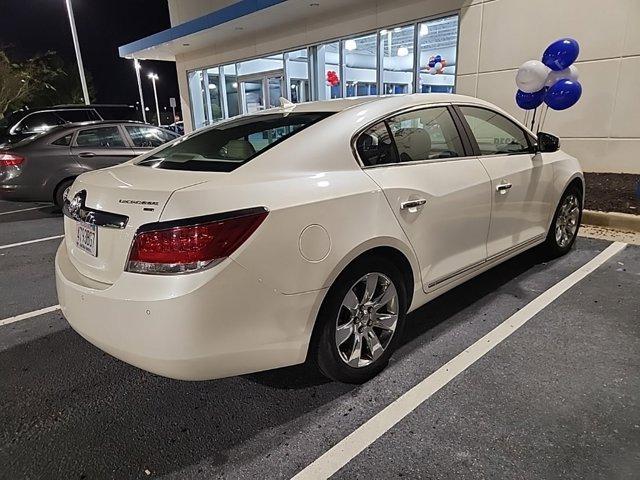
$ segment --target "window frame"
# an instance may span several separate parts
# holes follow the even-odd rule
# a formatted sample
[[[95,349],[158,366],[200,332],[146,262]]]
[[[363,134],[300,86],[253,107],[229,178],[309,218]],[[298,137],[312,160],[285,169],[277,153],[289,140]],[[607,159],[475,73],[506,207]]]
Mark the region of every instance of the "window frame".
[[[125,133],[119,124],[113,124],[111,125],[95,125],[77,129],[74,134],[70,146],[71,148],[102,149],[110,150],[123,149],[132,149],[131,144],[129,138],[125,134]],[[89,130],[101,129],[99,128],[116,128],[123,142],[123,146],[114,147],[92,146],[79,146],[77,143],[77,139],[81,132]]]
[[[350,143],[352,152],[360,169],[381,168],[400,166],[438,163],[454,161],[476,157],[466,129],[460,120],[454,108],[454,104],[444,102],[424,105],[415,105],[399,109],[379,117],[360,128],[352,135]],[[365,165],[362,160],[357,149],[357,140],[365,131],[379,123],[383,122],[385,125],[389,134],[398,159],[399,155],[397,145],[394,137],[389,125],[389,119],[397,116],[416,111],[442,107],[446,108],[460,137],[463,149],[463,155],[455,157],[419,160],[408,162],[399,162],[377,165]]]
[[[487,106],[468,103],[460,103],[458,104],[453,104],[453,109],[462,124],[475,155],[479,158],[487,158],[499,156],[528,155],[536,155],[535,147],[537,142],[531,132],[512,119],[500,112]],[[469,107],[488,111],[503,118],[522,131],[529,146],[529,150],[522,152],[511,152],[497,153],[486,155],[482,154],[474,134],[460,107]]]

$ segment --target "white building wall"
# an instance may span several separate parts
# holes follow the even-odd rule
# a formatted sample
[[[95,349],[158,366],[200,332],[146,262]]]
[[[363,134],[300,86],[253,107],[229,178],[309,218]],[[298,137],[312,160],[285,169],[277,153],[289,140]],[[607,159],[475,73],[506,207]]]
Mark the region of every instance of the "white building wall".
[[[239,39],[179,56],[176,60],[185,124],[189,130],[191,120],[186,76],[188,70],[254,57],[418,19],[453,12],[460,12],[460,39],[458,47],[456,92],[489,100],[522,119],[525,113],[515,105],[515,76],[518,66],[527,60],[540,58],[547,45],[558,38],[567,36],[576,38],[582,46],[578,65],[584,96],[572,109],[562,112],[549,111],[544,129],[561,137],[563,148],[578,158],[586,171],[640,173],[640,71],[640,0],[343,0],[340,15],[329,18],[325,16],[310,17],[306,22],[283,28],[254,30]],[[172,21],[174,25],[205,14],[235,2],[216,0],[169,0]],[[308,3],[291,0],[291,7]]]
[[[482,98],[494,103],[522,119],[525,114],[515,104],[515,75],[518,67],[526,60],[539,59],[548,44],[559,38],[569,36],[579,41],[581,50],[577,65],[584,93],[579,103],[567,111],[557,112],[549,110],[544,130],[561,136],[563,149],[577,157],[586,171],[640,173],[640,0],[475,0],[461,10],[458,64],[457,92]]]

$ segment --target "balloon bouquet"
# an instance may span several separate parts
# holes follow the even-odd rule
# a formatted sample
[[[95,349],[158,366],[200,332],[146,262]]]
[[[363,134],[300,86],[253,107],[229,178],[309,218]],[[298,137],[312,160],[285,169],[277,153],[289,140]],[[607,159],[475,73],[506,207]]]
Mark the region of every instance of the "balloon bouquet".
[[[579,54],[579,45],[576,40],[569,38],[563,38],[552,43],[545,51],[542,57],[542,61],[532,60],[525,62],[519,69],[516,76],[516,82],[518,89],[516,96],[516,102],[519,107],[527,111],[524,122],[528,124],[529,111],[533,110],[533,117],[531,123],[531,130],[534,126],[537,108],[544,103],[549,108],[556,110],[565,110],[577,103],[582,93],[582,87],[578,80],[578,69],[573,65]],[[541,119],[538,124],[538,131],[546,118],[547,109],[545,109]]]
[[[438,54],[429,58],[428,67],[428,71],[431,75],[442,74],[444,73],[444,69],[447,65],[447,61]]]

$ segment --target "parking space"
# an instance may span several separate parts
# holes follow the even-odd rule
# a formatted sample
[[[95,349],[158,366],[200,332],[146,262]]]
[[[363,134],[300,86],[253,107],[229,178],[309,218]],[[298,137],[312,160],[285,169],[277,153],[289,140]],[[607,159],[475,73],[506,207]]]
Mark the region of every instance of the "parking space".
[[[608,241],[580,238],[571,254],[550,262],[540,262],[536,251],[525,253],[455,289],[410,315],[403,343],[384,372],[363,386],[349,386],[327,381],[305,366],[207,382],[190,383],[165,379],[128,366],[93,347],[73,332],[57,310],[0,326],[0,478],[148,478],[155,475],[177,478],[289,478],[309,467],[332,448],[422,382],[575,271],[599,257],[610,245]],[[640,384],[637,374],[640,363],[640,248],[630,245],[604,262],[418,406],[377,437],[368,439],[360,453],[345,461],[337,454],[335,478],[631,478],[640,468]],[[59,239],[0,249],[1,320],[56,305],[52,259]],[[49,207],[0,216],[0,246],[62,234],[61,217]],[[10,212],[13,204],[0,203],[0,212]]]

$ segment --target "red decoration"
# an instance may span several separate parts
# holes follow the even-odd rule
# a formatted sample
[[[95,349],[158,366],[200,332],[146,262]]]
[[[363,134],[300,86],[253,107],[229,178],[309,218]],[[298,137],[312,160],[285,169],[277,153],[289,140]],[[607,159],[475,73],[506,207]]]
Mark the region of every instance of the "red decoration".
[[[326,74],[326,78],[327,84],[334,87],[339,85],[340,84],[340,80],[336,72],[331,70],[328,70]]]

